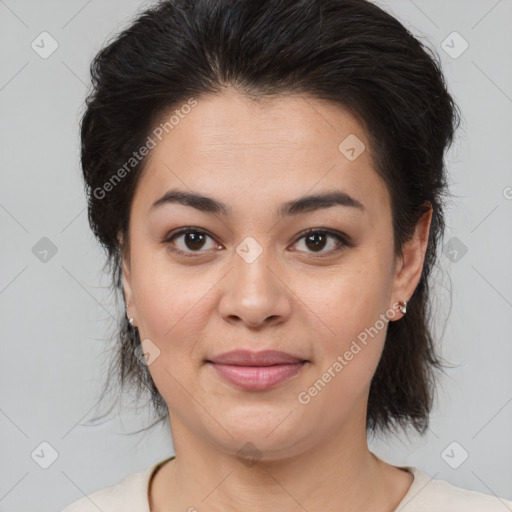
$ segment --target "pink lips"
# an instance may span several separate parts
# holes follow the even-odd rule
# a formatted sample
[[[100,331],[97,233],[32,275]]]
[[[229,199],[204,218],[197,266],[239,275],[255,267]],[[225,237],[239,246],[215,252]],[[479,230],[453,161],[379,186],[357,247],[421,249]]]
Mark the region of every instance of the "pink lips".
[[[236,350],[219,355],[208,361],[219,373],[227,381],[243,389],[250,390],[263,390],[271,387],[297,374],[304,365],[306,361],[300,358],[284,352],[271,350],[256,352],[245,350]]]

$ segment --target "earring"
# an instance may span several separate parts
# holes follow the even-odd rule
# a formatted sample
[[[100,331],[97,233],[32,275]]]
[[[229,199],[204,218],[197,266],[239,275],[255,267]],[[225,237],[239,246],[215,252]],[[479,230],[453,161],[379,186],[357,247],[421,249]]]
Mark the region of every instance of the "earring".
[[[400,311],[404,314],[406,314],[407,308],[407,301],[403,301],[399,302],[399,307]]]
[[[133,324],[134,318],[129,318],[129,322],[132,326]]]

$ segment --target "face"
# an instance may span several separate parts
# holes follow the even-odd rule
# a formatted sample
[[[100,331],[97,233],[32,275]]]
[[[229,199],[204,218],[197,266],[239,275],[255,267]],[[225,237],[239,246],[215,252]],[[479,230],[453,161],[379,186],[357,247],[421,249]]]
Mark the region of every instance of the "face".
[[[390,197],[385,185],[376,172],[369,141],[361,125],[347,111],[331,103],[304,96],[288,96],[257,103],[233,92],[197,98],[197,105],[158,141],[137,184],[130,215],[130,250],[123,261],[123,282],[128,309],[148,355],[151,376],[169,407],[172,431],[181,429],[200,442],[210,443],[226,453],[236,453],[247,443],[252,443],[269,460],[296,454],[329,439],[345,428],[364,433],[369,385],[383,349],[388,320],[397,321],[402,316],[395,303],[409,299],[420,278],[430,218],[418,227],[417,235],[398,260],[394,256]],[[211,363],[221,354],[238,349],[247,351],[280,350],[296,357],[304,363],[275,365],[273,370],[258,368],[235,368]],[[176,192],[210,198],[187,202]],[[323,201],[305,198],[329,194]],[[236,375],[244,382],[230,380],[226,375]]]

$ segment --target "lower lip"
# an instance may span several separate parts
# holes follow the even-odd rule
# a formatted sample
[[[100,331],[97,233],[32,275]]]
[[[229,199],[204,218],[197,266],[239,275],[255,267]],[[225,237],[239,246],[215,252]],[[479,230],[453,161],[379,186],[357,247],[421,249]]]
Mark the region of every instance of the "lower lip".
[[[264,390],[272,387],[296,375],[304,365],[304,361],[297,363],[291,363],[268,366],[240,366],[211,363],[220,375],[230,383],[246,390]]]

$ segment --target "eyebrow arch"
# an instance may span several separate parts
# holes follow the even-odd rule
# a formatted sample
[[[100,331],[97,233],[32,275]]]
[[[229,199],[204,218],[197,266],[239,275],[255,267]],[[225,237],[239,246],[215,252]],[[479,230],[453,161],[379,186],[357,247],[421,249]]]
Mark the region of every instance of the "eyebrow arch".
[[[341,206],[354,208],[362,212],[366,212],[364,205],[359,201],[342,191],[331,191],[322,193],[306,196],[285,203],[278,208],[277,215],[279,219],[289,216],[313,211],[334,206]],[[229,217],[232,213],[232,209],[224,203],[209,197],[196,193],[188,192],[175,189],[171,189],[151,205],[150,212],[166,204],[179,204],[192,207],[203,212],[223,215]]]

